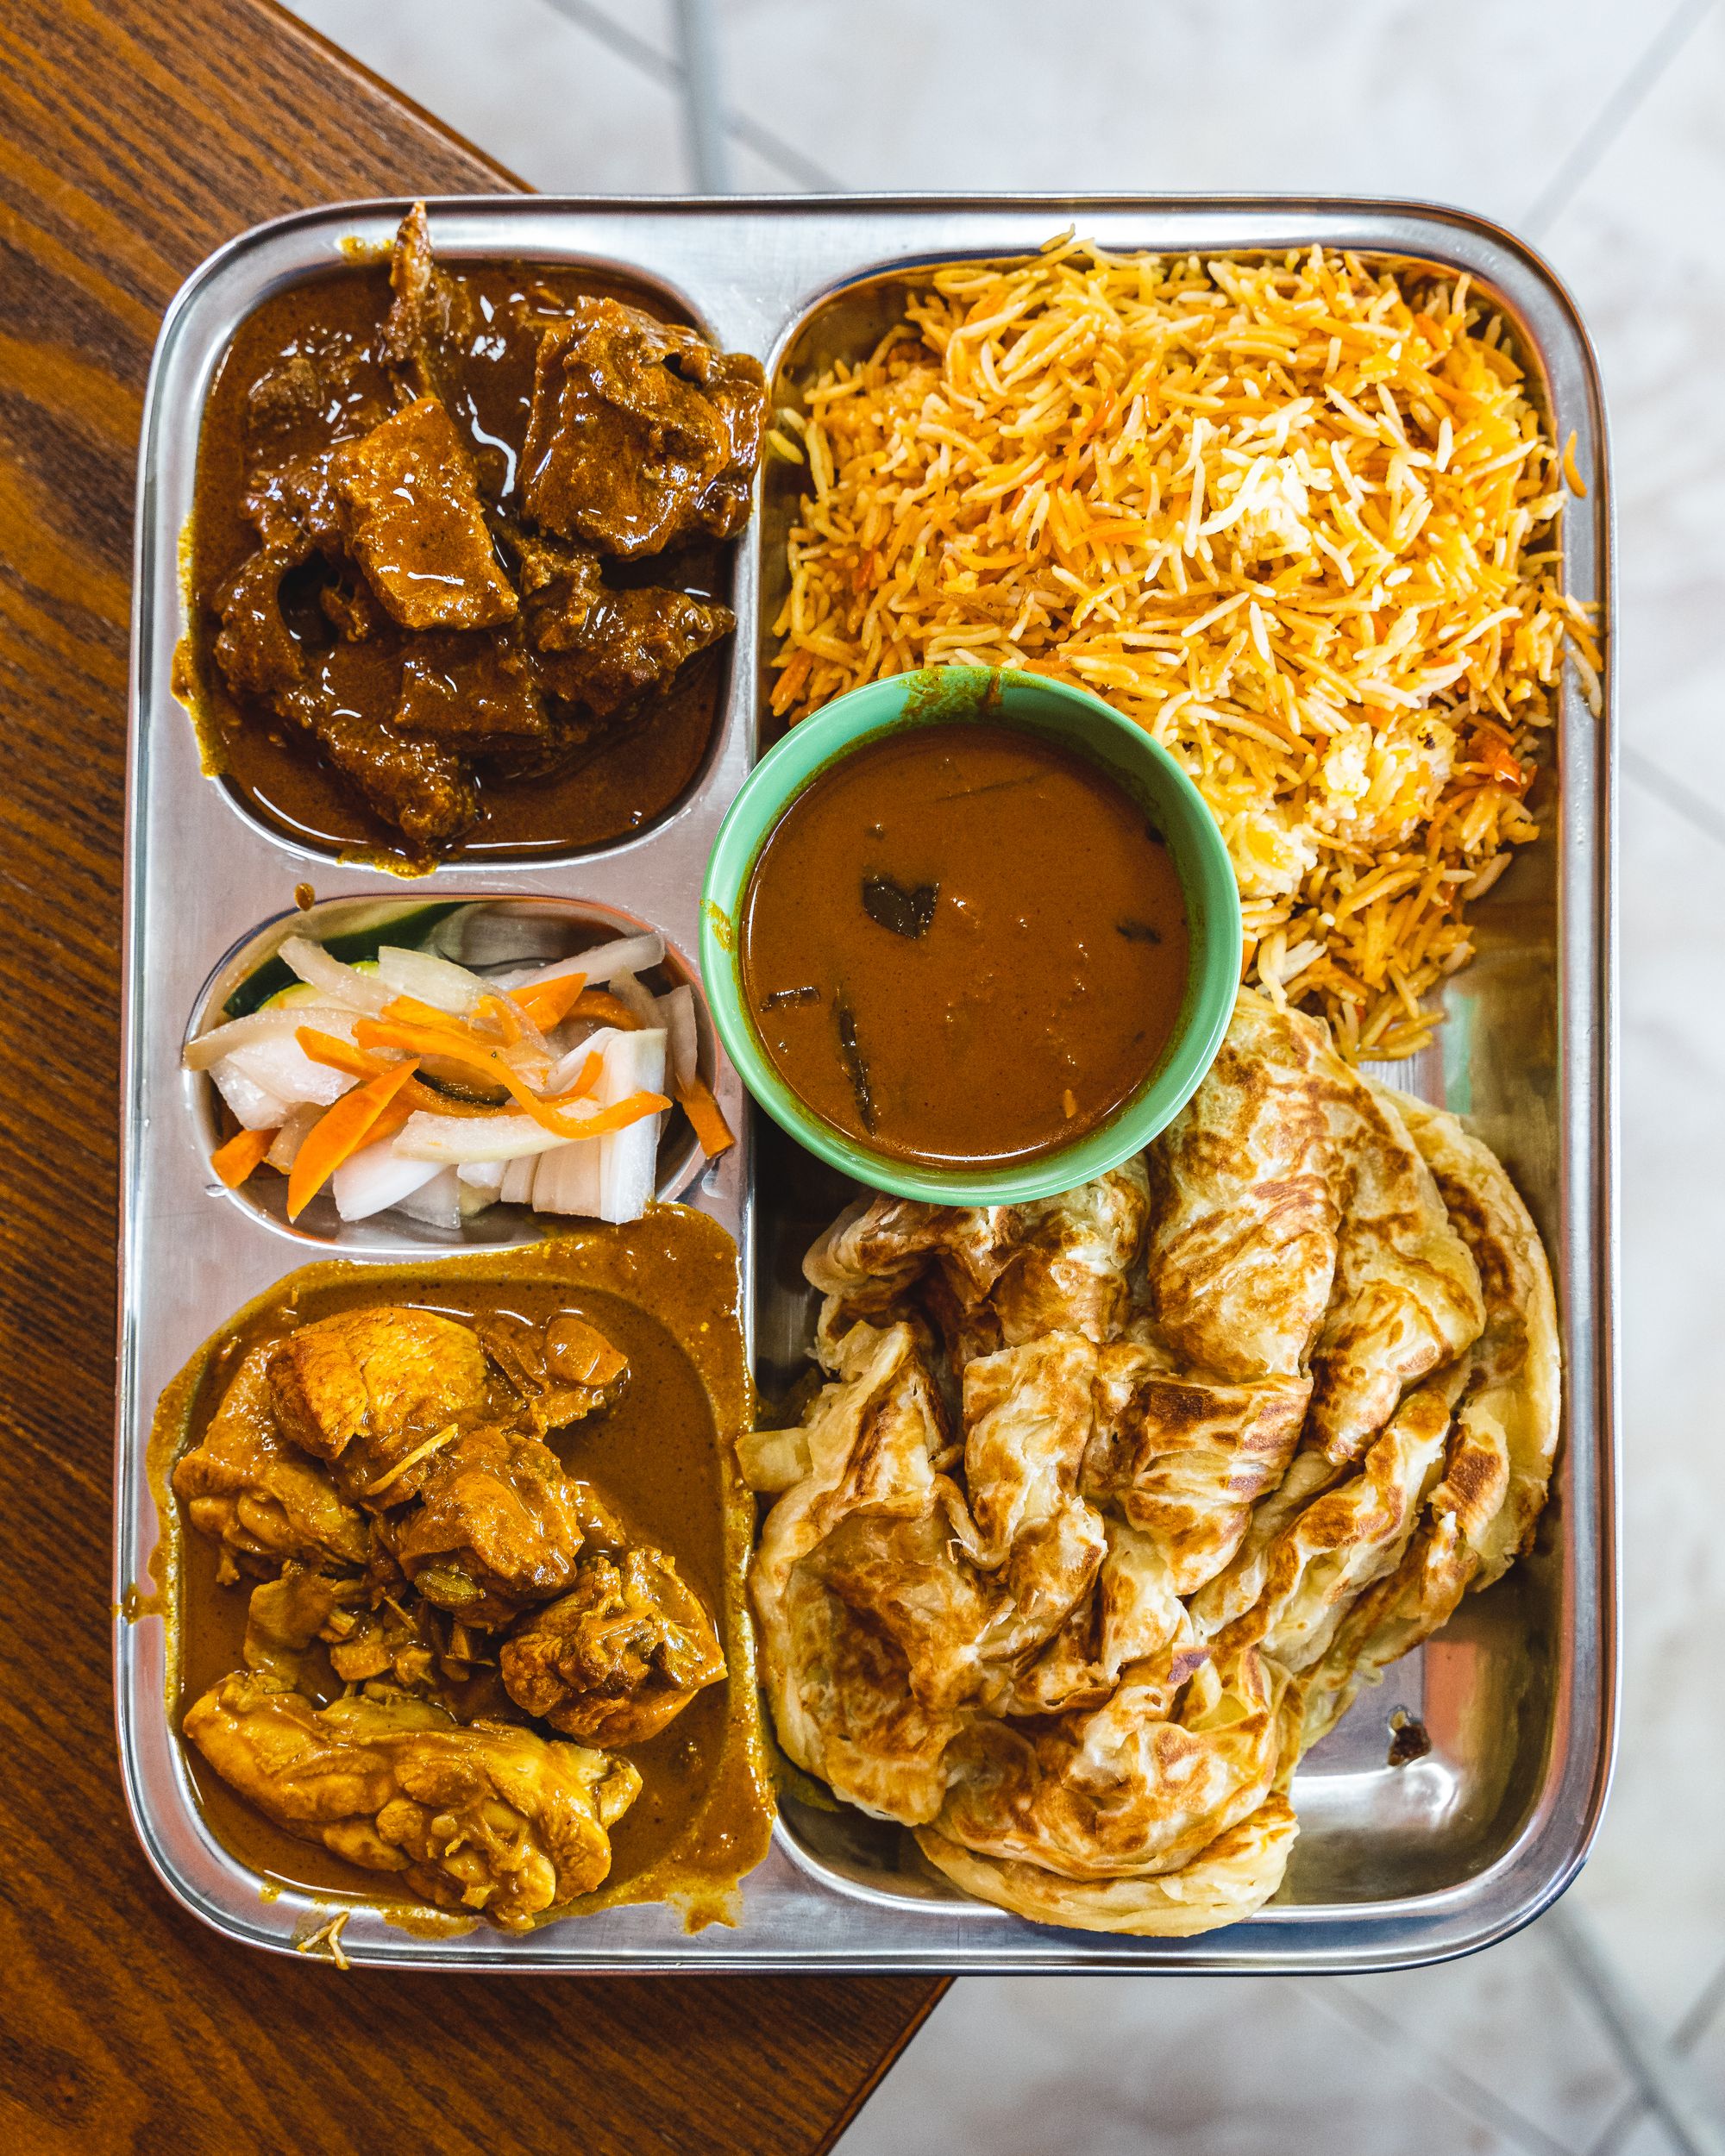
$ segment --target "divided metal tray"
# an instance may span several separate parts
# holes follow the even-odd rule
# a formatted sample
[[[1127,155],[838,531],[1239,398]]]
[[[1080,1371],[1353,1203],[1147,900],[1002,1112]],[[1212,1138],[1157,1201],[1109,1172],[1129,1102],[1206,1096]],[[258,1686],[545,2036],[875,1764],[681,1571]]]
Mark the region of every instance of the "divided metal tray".
[[[1463,1112],[1509,1163],[1544,1232],[1557,1280],[1565,1355],[1564,1441],[1552,1497],[1532,1556],[1362,1701],[1296,1777],[1302,1834],[1283,1896],[1248,1923],[1189,1941],[1132,1940],[1036,1927],[963,1898],[915,1863],[906,1836],[854,1814],[785,1804],[769,1858],[744,1883],[743,1921],[687,1936],[668,1908],[623,1908],[521,1936],[415,1937],[355,1901],[342,1942],[350,1959],[383,1965],[508,1970],[1336,1971],[1414,1965],[1490,1943],[1546,1906],[1581,1865],[1609,1780],[1616,1678],[1613,1322],[1615,1286],[1610,674],[1602,719],[1566,687],[1544,832],[1477,911],[1479,957],[1452,983],[1439,1045],[1383,1075]],[[321,899],[557,899],[659,926],[686,962],[694,950],[700,877],[713,834],[762,737],[762,680],[799,473],[768,462],[761,511],[737,545],[733,599],[740,622],[713,744],[689,792],[655,825],[613,846],[514,865],[448,863],[414,886],[296,844],[254,821],[201,769],[192,728],[170,684],[183,618],[179,547],[191,507],[202,404],[233,330],[269,292],[388,242],[405,202],[330,208],[258,228],[210,258],[180,292],[163,324],[146,404],[139,496],[129,809],[115,1633],[117,1728],[128,1802],[150,1862],[184,1904],[230,1937],[283,1951],[348,1904],[333,1895],[267,1898],[204,1828],[167,1710],[169,1634],[160,1616],[128,1617],[158,1533],[144,1457],[157,1395],[202,1340],[244,1300],[313,1258],[430,1256],[454,1239],[380,1220],[341,1234],[296,1230],[213,1181],[200,1094],[179,1062],[189,1025],[238,977],[237,956],[310,881]],[[944,260],[1024,254],[1071,225],[1113,249],[1209,253],[1330,247],[1465,270],[1509,317],[1560,443],[1571,435],[1588,494],[1566,516],[1569,584],[1581,600],[1609,600],[1611,527],[1602,389],[1583,328],[1552,273],[1512,237],[1468,216],[1418,205],[1289,199],[1105,198],[568,201],[509,197],[433,203],[433,236],[444,256],[537,258],[615,269],[673,295],[718,342],[790,371],[867,349],[896,279]],[[846,1192],[744,1104],[728,1069],[718,1092],[743,1141],[686,1194],[737,1234],[754,1351],[766,1391],[794,1376],[810,1319],[797,1261]],[[1389,1718],[1397,1708],[1421,1720],[1433,1749],[1406,1765],[1387,1764]]]

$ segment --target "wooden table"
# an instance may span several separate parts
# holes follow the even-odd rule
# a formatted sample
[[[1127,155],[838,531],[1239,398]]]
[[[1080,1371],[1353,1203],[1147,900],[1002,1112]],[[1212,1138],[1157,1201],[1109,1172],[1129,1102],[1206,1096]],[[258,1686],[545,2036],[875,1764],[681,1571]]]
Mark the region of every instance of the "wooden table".
[[[262,0],[9,0],[0,14],[0,1320],[5,1342],[0,1420],[0,2146],[38,2153],[409,2150],[422,2152],[803,2151],[827,2147],[940,1994],[932,1981],[773,1979],[497,1980],[353,1973],[260,1955],[224,1941],[177,1908],[149,1871],[125,1816],[111,1728],[110,1654],[118,943],[135,456],[147,367],[162,310],[187,273],[216,244],[255,221],[323,199],[509,188],[520,184]]]

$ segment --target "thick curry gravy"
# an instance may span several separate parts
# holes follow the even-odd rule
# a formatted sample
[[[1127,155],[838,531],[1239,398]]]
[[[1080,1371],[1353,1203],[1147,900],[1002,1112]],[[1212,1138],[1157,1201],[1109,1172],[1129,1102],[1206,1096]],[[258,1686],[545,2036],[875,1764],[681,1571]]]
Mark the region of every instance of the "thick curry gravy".
[[[664,1898],[683,1906],[692,1926],[732,1915],[734,1883],[764,1855],[772,1820],[759,1725],[752,1643],[742,1599],[754,1506],[737,1480],[732,1448],[749,1394],[737,1319],[735,1248],[713,1221],[679,1207],[661,1207],[630,1228],[559,1237],[536,1248],[411,1268],[322,1263],[293,1275],[224,1326],[162,1397],[152,1439],[151,1469],[163,1526],[157,1562],[172,1645],[168,1712],[177,1730],[192,1702],[242,1663],[247,1606],[254,1579],[218,1585],[216,1545],[188,1527],[168,1480],[177,1457],[199,1440],[235,1369],[250,1350],[297,1324],[384,1300],[452,1316],[509,1312],[536,1324],[557,1310],[573,1311],[599,1327],[630,1359],[630,1381],[612,1408],[547,1439],[569,1471],[595,1487],[631,1535],[666,1551],[715,1618],[727,1663],[727,1678],[699,1693],[659,1734],[624,1749],[643,1778],[640,1796],[611,1830],[612,1869],[602,1887],[555,1915]],[[218,1840],[272,1891],[285,1886],[384,1906],[409,1925],[460,1923],[403,1890],[390,1875],[356,1869],[267,1820],[235,1795],[188,1742],[182,1749],[205,1820]],[[528,1721],[492,1676],[446,1699],[460,1716]],[[319,1701],[342,1691],[332,1672]]]
[[[190,632],[179,676],[194,711],[205,762],[248,809],[273,827],[322,849],[388,866],[427,866],[318,754],[304,734],[255,699],[235,697],[215,657],[216,595],[257,542],[241,506],[248,486],[248,398],[261,376],[297,355],[343,361],[350,404],[386,400],[389,377],[378,343],[392,298],[387,265],[360,265],[307,280],[267,298],[240,327],[220,366],[204,411],[187,569]],[[698,773],[714,727],[729,647],[699,652],[624,724],[608,729],[554,773],[517,779],[480,774],[480,822],[460,844],[464,856],[532,856],[604,844],[645,826],[678,799]],[[534,388],[535,341],[502,329],[524,304],[563,309],[580,297],[612,297],[664,320],[674,313],[651,290],[555,266],[506,263],[447,266],[496,333],[477,335],[463,355],[450,415],[472,453],[487,498],[510,515],[520,511],[518,477]],[[729,547],[697,539],[610,572],[614,585],[669,585],[721,602],[729,595]],[[386,647],[351,653],[364,705],[387,711],[394,704],[400,658]],[[334,401],[324,416],[329,441],[351,432],[355,423]],[[362,679],[367,656],[375,657],[379,680],[368,692]]]
[[[870,740],[819,774],[787,809],[763,847],[744,899],[740,938],[744,991],[751,1018],[778,1074],[808,1109],[855,1140],[894,1157],[951,1165],[1032,1159],[1082,1137],[1118,1111],[1157,1069],[1178,1020],[1188,979],[1188,930],[1179,877],[1164,841],[1139,805],[1101,767],[1078,752],[1005,723],[914,724]]]

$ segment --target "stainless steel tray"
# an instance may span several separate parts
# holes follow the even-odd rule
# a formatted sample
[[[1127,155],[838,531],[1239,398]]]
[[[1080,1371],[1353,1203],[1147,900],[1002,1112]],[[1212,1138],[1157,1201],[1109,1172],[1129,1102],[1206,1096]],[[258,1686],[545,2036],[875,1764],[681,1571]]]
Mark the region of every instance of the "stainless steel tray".
[[[1478,910],[1479,958],[1452,983],[1440,1046],[1388,1075],[1465,1112],[1510,1163],[1552,1251],[1564,1326],[1565,1440],[1534,1553],[1359,1704],[1296,1777],[1302,1835],[1283,1896],[1246,1924],[1187,1942],[1138,1941],[1038,1927],[961,1898],[913,1864],[902,1837],[856,1816],[785,1806],[770,1856],[745,1883],[742,1922],[687,1937],[668,1908],[621,1908],[513,1939],[486,1930],[429,1941],[391,1927],[356,1897],[342,1943],[351,1959],[384,1965],[506,1970],[1335,1971],[1415,1965],[1489,1944],[1539,1912],[1581,1865],[1609,1781],[1616,1681],[1613,1317],[1615,1299],[1610,680],[1603,720],[1566,688],[1559,731],[1559,782],[1544,833]],[[129,805],[115,1633],[117,1729],[127,1796],[143,1847],[171,1892],[220,1931],[257,1946],[287,1950],[348,1902],[285,1892],[272,1901],[204,1829],[167,1713],[169,1635],[160,1616],[130,1618],[158,1534],[145,1454],[156,1395],[203,1339],[243,1301],[301,1263],[332,1255],[395,1259],[452,1244],[426,1231],[294,1229],[213,1182],[198,1092],[179,1067],[188,1025],[304,880],[323,899],[552,898],[650,921],[693,953],[701,871],[717,824],[756,750],[776,558],[796,476],[768,465],[762,509],[737,547],[734,599],[740,625],[714,745],[687,796],[652,828],[618,844],[562,858],[441,867],[417,884],[341,863],[262,828],[201,771],[191,724],[171,692],[172,651],[184,626],[179,568],[204,395],[235,327],[267,293],[388,241],[405,203],[321,210],[258,228],[213,256],[183,288],[163,324],[146,404],[139,492]],[[1113,248],[1201,253],[1329,246],[1465,269],[1511,318],[1560,442],[1572,431],[1588,495],[1566,517],[1570,586],[1582,600],[1609,600],[1611,529],[1603,393],[1584,329],[1552,273],[1509,235],[1459,213],[1410,204],[1283,199],[1103,198],[612,202],[511,197],[433,204],[438,251],[604,265],[666,290],[727,347],[756,352],[774,368],[860,348],[892,279],[946,260],[1021,254],[1071,224]],[[738,1233],[755,1349],[767,1388],[793,1374],[809,1319],[795,1263],[837,1194],[819,1166],[760,1121],[689,1195]],[[1385,1764],[1388,1716],[1398,1707],[1422,1719],[1433,1749],[1408,1766]],[[728,1071],[719,1092],[735,1122],[743,1105]]]

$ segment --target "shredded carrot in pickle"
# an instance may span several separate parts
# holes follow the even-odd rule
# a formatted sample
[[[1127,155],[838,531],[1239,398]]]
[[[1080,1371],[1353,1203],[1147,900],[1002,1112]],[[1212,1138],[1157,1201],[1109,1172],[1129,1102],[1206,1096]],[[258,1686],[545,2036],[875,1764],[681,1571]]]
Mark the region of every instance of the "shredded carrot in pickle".
[[[675,1097],[687,1116],[704,1154],[710,1159],[719,1156],[735,1143],[734,1136],[711,1089],[697,1075],[686,1085],[674,1087]]]
[[[211,1166],[226,1188],[235,1188],[245,1181],[263,1160],[278,1134],[275,1129],[242,1130],[216,1150],[211,1157]]]
[[[366,1144],[386,1142],[403,1130],[415,1110],[410,1097],[414,1089],[414,1081],[410,1080],[376,1121],[366,1137]]]
[[[354,1028],[355,1043],[362,1049],[397,1049],[416,1057],[438,1057],[473,1070],[492,1083],[501,1085],[524,1105],[540,1106],[539,1100],[509,1063],[499,1045],[465,1033],[456,1033],[442,1025],[411,1022],[387,1015],[382,1019],[360,1018]]]
[[[668,1108],[672,1103],[666,1096],[649,1091],[637,1091],[609,1106],[595,1109],[568,1125],[568,1135],[584,1138],[610,1135]],[[554,1110],[585,1104],[584,1096],[568,1093],[542,1105]]]
[[[519,1106],[543,1127],[568,1139],[597,1134],[593,1119],[578,1121],[561,1112],[561,1106],[574,1095],[550,1101],[534,1093],[509,1062],[499,1046],[462,1042],[440,1029],[385,1019],[360,1018],[355,1026],[355,1041],[361,1048],[396,1048],[413,1056],[437,1056],[471,1069],[505,1088]],[[663,1096],[642,1093],[630,1096],[631,1101],[653,1103],[624,1119],[624,1123],[606,1122],[606,1130],[624,1127],[641,1113],[653,1112],[671,1104]]]
[[[383,1072],[342,1096],[308,1132],[294,1161],[289,1181],[287,1208],[289,1219],[295,1219],[341,1165],[364,1144],[398,1129],[406,1113],[399,1110],[388,1131],[380,1127],[388,1112],[396,1107],[396,1097],[414,1075],[415,1063],[406,1061]]]
[[[437,1006],[427,1004],[405,993],[395,997],[384,1009],[385,1017],[449,1031],[464,1038],[473,1037],[474,1030],[464,1019]]]
[[[567,1016],[586,987],[586,975],[577,972],[519,987],[511,992],[511,998],[542,1031],[549,1031]]]
[[[310,1061],[362,1079],[378,1076],[397,1068],[399,1058],[366,1054],[348,1042],[310,1028],[300,1028],[296,1036],[299,1047]],[[398,1098],[406,1109],[467,1117],[496,1116],[507,1111],[498,1104],[463,1100],[434,1089],[415,1076],[404,1087]]]
[[[505,1015],[497,998],[483,998],[476,1009],[486,1013],[490,1030],[404,996],[384,1006],[383,1020],[419,1026],[427,1035],[440,1034],[448,1044],[440,1049],[424,1048],[421,1052],[428,1056],[438,1054],[458,1060],[467,1051],[491,1055],[515,1046],[525,1036],[520,1015],[511,1009]]]
[[[643,1019],[618,997],[603,989],[583,990],[573,1004],[571,1014],[576,1017],[600,1020],[624,1031],[643,1030]]]
[[[496,995],[487,995],[479,999],[474,1007],[476,1016],[495,1025],[505,1046],[513,1046],[524,1037],[524,1028],[520,1013],[511,1007],[508,999]]]
[[[604,1058],[600,1052],[594,1050],[587,1054],[572,1086],[563,1097],[571,1100],[589,1095],[598,1083],[603,1070]]]
[[[395,1066],[386,1059],[365,1054],[348,1041],[311,1027],[299,1027],[296,1032],[296,1042],[310,1061],[362,1079],[381,1075]]]

